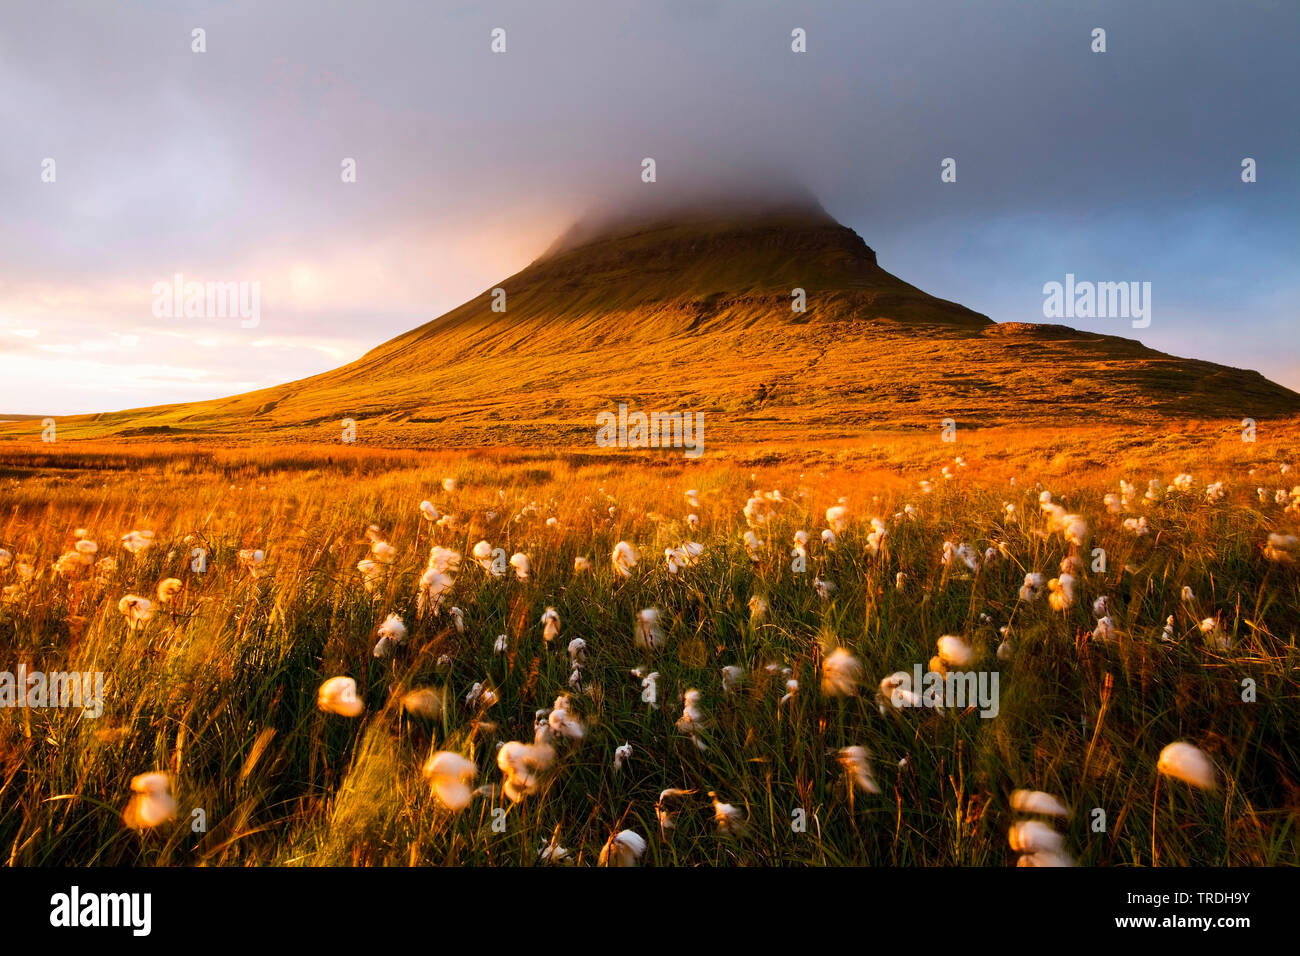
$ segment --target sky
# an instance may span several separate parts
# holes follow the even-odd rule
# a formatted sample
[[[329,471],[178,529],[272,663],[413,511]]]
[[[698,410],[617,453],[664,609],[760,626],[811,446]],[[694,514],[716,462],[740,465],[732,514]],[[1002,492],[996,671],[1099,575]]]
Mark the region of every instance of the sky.
[[[1000,321],[1045,321],[1043,284],[1065,280],[1151,282],[1151,326],[1137,330],[1123,317],[1059,320],[1077,327],[1131,337],[1164,351],[1249,368],[1300,391],[1300,5],[1291,0],[1094,2],[891,0],[783,3],[754,0],[439,2],[8,3],[0,6],[0,413],[71,414],[218,397],[326,371],[482,292],[526,265],[582,215],[684,182],[766,178],[798,182],[872,247],[885,270]],[[242,283],[260,294],[256,326],[235,316],[167,314],[158,297],[179,273],[185,282]],[[655,158],[657,182],[641,182],[643,158]],[[1242,159],[1256,160],[1256,182],[1242,182]],[[940,181],[944,159],[956,160],[956,182]],[[806,31],[806,53],[792,51],[794,29]],[[1093,52],[1095,28],[1105,29],[1106,52]],[[504,30],[505,52],[491,50],[495,28]],[[346,159],[355,160],[355,182],[343,181]]]

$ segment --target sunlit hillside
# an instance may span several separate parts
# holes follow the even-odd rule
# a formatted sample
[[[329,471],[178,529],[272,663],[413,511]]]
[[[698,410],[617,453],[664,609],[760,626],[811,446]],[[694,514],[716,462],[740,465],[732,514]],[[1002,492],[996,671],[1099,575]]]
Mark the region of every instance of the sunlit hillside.
[[[352,364],[305,380],[215,401],[59,419],[59,433],[69,438],[118,436],[256,442],[337,442],[343,418],[355,420],[360,441],[405,446],[590,445],[595,415],[623,403],[649,410],[703,413],[710,442],[820,443],[895,428],[936,430],[945,418],[967,427],[1057,428],[1075,424],[1180,425],[1190,419],[1268,420],[1300,413],[1300,396],[1254,372],[1161,354],[1129,338],[1078,332],[1063,326],[997,323],[962,306],[932,297],[883,270],[865,241],[817,209],[703,213],[621,226],[605,233],[572,232],[532,265],[441,317],[377,347]],[[0,423],[0,436],[33,434],[39,422]],[[795,289],[804,290],[806,312],[793,310]]]

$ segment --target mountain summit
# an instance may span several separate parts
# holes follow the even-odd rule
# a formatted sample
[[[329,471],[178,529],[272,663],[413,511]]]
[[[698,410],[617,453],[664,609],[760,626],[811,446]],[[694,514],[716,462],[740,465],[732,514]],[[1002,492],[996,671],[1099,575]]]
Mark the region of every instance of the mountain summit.
[[[648,411],[699,411],[708,421],[710,440],[807,441],[896,428],[936,429],[948,417],[968,426],[1157,422],[1169,418],[1258,418],[1300,412],[1300,396],[1252,372],[1165,355],[1128,339],[1039,324],[999,324],[961,305],[931,296],[885,271],[863,239],[808,200],[753,203],[732,200],[633,215],[589,217],[568,231],[528,267],[437,319],[382,344],[351,364],[303,380],[224,399],[61,420],[61,434],[221,437],[236,440],[337,441],[341,419],[353,419],[364,442],[441,445],[591,443],[597,415],[625,404]]]

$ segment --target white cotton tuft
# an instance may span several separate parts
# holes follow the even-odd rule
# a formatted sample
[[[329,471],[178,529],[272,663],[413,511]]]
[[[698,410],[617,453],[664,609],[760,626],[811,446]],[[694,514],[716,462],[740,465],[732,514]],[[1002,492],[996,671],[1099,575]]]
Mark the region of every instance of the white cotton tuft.
[[[1070,810],[1059,798],[1042,791],[1023,789],[1017,789],[1011,793],[1010,802],[1013,809],[1021,813],[1064,817],[1069,816]]]
[[[969,665],[974,657],[974,652],[965,638],[955,635],[944,635],[938,639],[937,644],[938,655],[946,665],[960,668]]]
[[[355,679],[347,676],[335,676],[324,681],[318,691],[318,706],[320,710],[348,717],[357,717],[365,707],[359,696]]]
[[[646,608],[639,612],[636,621],[634,634],[636,645],[644,649],[653,651],[663,646],[666,640],[666,636],[659,624],[660,612],[655,608]]]
[[[603,867],[635,867],[647,848],[646,840],[634,831],[625,829],[611,837],[602,849],[597,863]]]
[[[842,647],[838,647],[822,661],[822,690],[825,695],[844,697],[856,695],[858,685],[862,677],[862,665],[859,660]]]
[[[477,768],[474,762],[457,753],[446,751],[440,751],[430,756],[423,768],[423,773],[440,801],[452,812],[463,810],[472,801],[473,791],[469,784],[477,775]]]
[[[1168,745],[1160,752],[1157,764],[1158,772],[1182,781],[1198,788],[1212,791],[1217,789],[1217,774],[1213,763],[1205,753],[1191,743],[1179,741]]]
[[[626,742],[615,749],[614,754],[613,768],[615,772],[621,772],[625,763],[631,759],[633,751],[630,743]]]
[[[619,541],[612,552],[611,559],[615,572],[625,578],[631,577],[631,570],[639,562],[639,553],[628,541]]]
[[[855,745],[841,749],[838,753],[838,757],[841,764],[850,774],[856,787],[866,793],[877,794],[881,792],[879,787],[873,778],[868,753],[865,747]]]

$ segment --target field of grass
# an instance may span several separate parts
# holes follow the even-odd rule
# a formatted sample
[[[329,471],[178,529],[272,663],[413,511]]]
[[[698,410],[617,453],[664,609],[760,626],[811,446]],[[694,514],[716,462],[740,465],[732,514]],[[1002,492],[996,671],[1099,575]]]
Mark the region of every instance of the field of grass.
[[[1056,794],[1072,811],[1056,823],[1065,853],[1083,866],[1299,864],[1300,574],[1262,552],[1269,533],[1296,534],[1300,510],[1300,431],[1243,445],[1225,425],[1182,434],[1058,433],[1049,449],[1038,435],[990,433],[956,445],[905,435],[807,451],[733,451],[687,463],[678,453],[424,452],[357,448],[6,443],[0,446],[0,546],[12,556],[0,573],[0,670],[99,671],[107,676],[102,716],[65,708],[0,710],[0,858],[11,865],[538,865],[542,845],[564,846],[569,864],[594,865],[611,834],[630,829],[646,839],[643,865],[1013,865],[1010,794],[1021,787]],[[970,669],[999,672],[999,711],[880,708],[876,686],[889,673],[929,664],[944,634],[964,636],[975,652]],[[536,791],[515,804],[502,793],[497,745],[533,741],[536,714],[565,694],[586,731],[580,741],[561,739]],[[480,793],[454,814],[434,794],[421,769],[433,751],[453,751],[475,762]],[[152,770],[168,775],[176,817],[149,829],[124,824],[132,777]],[[1162,747],[1189,740],[1212,760],[1218,786],[1204,790],[1156,772]],[[1084,562],[1072,608],[1019,597],[1027,572],[1054,579],[1072,552]],[[420,580],[433,545],[463,555],[440,611],[419,613]],[[863,665],[859,693],[840,697],[822,689],[822,661],[842,647]],[[335,675],[355,678],[365,710],[354,718],[320,710],[317,688]],[[476,541],[529,557],[530,578],[492,577],[470,557]],[[1039,500],[1044,489],[1088,526],[1081,546],[1050,530]],[[837,756],[845,746],[866,747],[878,794],[857,788]],[[657,607],[667,642],[648,652],[634,641],[637,613]],[[378,626],[399,614],[410,632],[390,657],[374,657]],[[754,510],[772,515],[752,529],[766,546],[753,561],[744,540],[747,500],[781,490]],[[698,689],[705,721],[696,739],[677,728],[686,690]],[[395,549],[368,590],[358,569],[375,538]],[[942,560],[945,540],[994,555],[975,570]],[[697,562],[670,575],[663,552],[688,540],[705,546]],[[81,531],[99,546],[92,563],[54,568]],[[118,606],[128,593],[153,600],[153,617],[133,628]],[[828,509],[845,499],[848,520],[833,549],[821,543]],[[654,809],[663,789],[679,788],[674,828],[661,831]],[[1112,514],[1102,502],[1125,479],[1138,485],[1130,510]],[[617,574],[609,556],[621,540],[641,552],[628,578]],[[1152,477],[1168,485],[1183,471],[1196,480],[1190,489],[1143,498]],[[720,829],[709,792],[741,813],[744,826]],[[809,533],[807,573],[791,571],[793,535]],[[657,707],[643,702],[638,668],[659,673]],[[575,690],[567,645],[577,637],[588,647]],[[153,531],[153,546],[133,555],[120,542],[131,531]],[[1099,636],[1093,602],[1107,596],[1114,633]],[[548,646],[540,619],[548,606],[559,612],[561,634]],[[440,705],[414,714],[401,701],[419,688]],[[724,692],[720,668],[738,665],[747,676],[735,692]],[[182,582],[170,603],[155,594],[166,577]],[[423,499],[451,518],[439,524],[420,516]],[[888,531],[877,551],[867,541],[875,517]],[[238,552],[256,548],[266,559],[250,571]],[[1122,522],[1141,515],[1150,530],[1135,536]],[[205,549],[206,571],[191,571],[193,548]],[[615,749],[627,743],[632,757],[616,772]],[[496,696],[466,704],[476,682]],[[1220,480],[1227,495],[1211,503],[1205,488]]]

